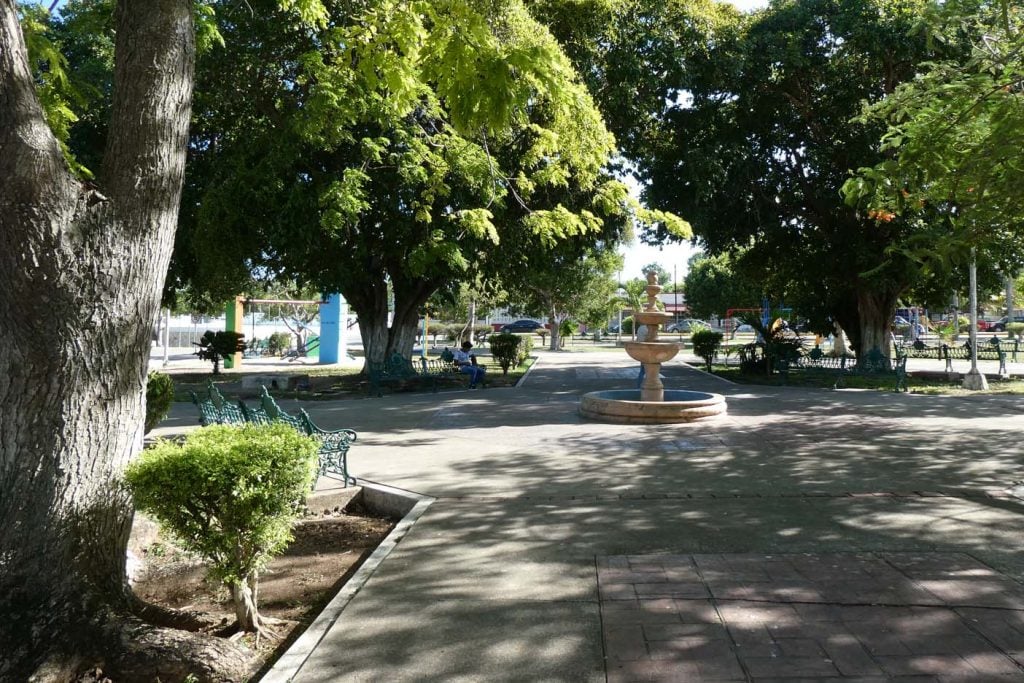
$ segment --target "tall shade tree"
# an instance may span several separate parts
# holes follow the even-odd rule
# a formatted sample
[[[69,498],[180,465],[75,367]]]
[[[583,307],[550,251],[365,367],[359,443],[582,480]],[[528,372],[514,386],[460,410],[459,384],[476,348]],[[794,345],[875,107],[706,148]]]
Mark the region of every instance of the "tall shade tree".
[[[1019,6],[1004,2],[955,2],[936,5],[921,24],[940,48],[942,58],[930,63],[913,81],[903,84],[881,101],[866,106],[862,120],[888,126],[879,146],[888,157],[871,168],[863,168],[843,187],[849,201],[872,214],[926,223],[930,227],[893,246],[892,253],[914,259],[929,271],[942,271],[964,262],[973,247],[979,254],[980,265],[994,267],[1006,275],[1015,275],[1024,263],[1024,243],[1021,239],[1024,210],[1019,199],[1024,180],[1024,12]]]
[[[115,41],[112,98],[104,146],[91,163],[91,182],[74,173],[40,102],[14,0],[0,0],[0,292],[0,541],[0,680],[69,680],[82,667],[99,664],[118,680],[184,679],[190,673],[205,681],[245,679],[249,662],[241,646],[150,626],[143,619],[161,616],[132,597],[126,581],[125,556],[133,508],[120,482],[124,466],[142,446],[144,393],[151,324],[157,310],[178,219],[190,118],[195,48],[195,16],[207,17],[210,5],[189,0],[118,0],[114,13]],[[523,51],[504,51],[497,36],[512,28],[493,17],[521,17],[517,3],[445,1],[383,4],[357,22],[332,18],[319,0],[281,0],[291,12],[284,25],[304,25],[311,34],[342,24],[331,45],[344,50],[306,53],[307,63],[330,58],[331,73],[317,80],[319,95],[306,110],[315,120],[326,102],[342,98],[350,108],[334,112],[333,122],[346,127],[363,111],[382,110],[393,120],[413,120],[424,104],[445,100],[451,129],[494,136],[522,117],[540,92],[553,92],[570,77],[563,59],[539,43]],[[303,135],[326,137],[338,133],[327,125],[304,129]],[[487,65],[487,80],[472,70],[447,67],[480,62]],[[343,214],[353,206],[342,202],[334,208]],[[294,89],[311,87],[294,79]]]
[[[320,32],[289,31],[265,0],[253,3],[258,11],[223,18],[220,29],[227,45],[201,61],[188,190],[176,258],[183,267],[181,277],[199,289],[229,296],[254,272],[272,272],[327,291],[340,291],[357,314],[368,361],[411,351],[420,310],[432,293],[453,280],[473,280],[489,259],[496,260],[521,233],[549,247],[566,238],[598,234],[606,216],[622,211],[627,198],[617,183],[599,172],[613,150],[613,141],[588,94],[550,34],[513,1],[485,23],[448,2],[421,16],[402,3],[381,2],[377,11],[334,22]],[[345,37],[372,24],[376,42],[396,44],[411,66],[403,70]],[[485,111],[464,100],[470,92],[492,101],[508,96],[515,109]],[[481,57],[467,60],[451,37],[468,33]],[[561,197],[569,186],[587,200],[571,206]],[[377,100],[361,95],[381,87],[389,96]],[[407,99],[411,107],[396,110],[391,96]]]
[[[845,204],[839,192],[850,170],[882,160],[877,144],[882,127],[852,124],[863,100],[876,101],[912,76],[927,51],[924,37],[909,35],[924,0],[787,0],[750,15],[741,15],[726,5],[698,0],[628,0],[611,11],[612,20],[599,50],[580,53],[595,63],[580,69],[592,80],[607,121],[644,183],[648,205],[685,215],[708,253],[745,251],[744,267],[789,305],[814,318],[837,318],[860,350],[887,348],[893,304],[919,274],[912,260],[887,260],[887,248],[916,227],[905,222],[879,220]]]
[[[543,260],[522,277],[510,280],[509,297],[525,310],[533,311],[547,318],[551,332],[550,350],[558,350],[560,346],[560,331],[562,323],[570,319],[582,320],[592,316],[595,309],[606,310],[615,290],[614,273],[622,267],[622,257],[615,252],[615,242],[594,244],[565,242],[545,254]]]
[[[117,58],[108,142],[92,182],[85,182],[71,171],[37,96],[14,0],[0,0],[0,178],[0,342],[0,609],[6,616],[0,627],[0,680],[27,680],[31,675],[69,679],[77,668],[106,651],[112,669],[137,675],[152,664],[160,636],[158,631],[140,626],[125,576],[125,552],[132,515],[130,501],[118,484],[121,470],[142,444],[145,381],[151,323],[156,312],[175,230],[184,167],[194,54],[192,4],[187,0],[123,1],[116,8]],[[120,644],[128,629],[135,629],[138,660],[125,659]]]
[[[758,283],[749,278],[741,265],[726,254],[707,256],[703,254],[693,260],[683,286],[687,295],[686,302],[693,316],[700,318],[708,318],[714,316],[724,316],[729,309],[742,309],[757,308],[761,306],[764,292]]]

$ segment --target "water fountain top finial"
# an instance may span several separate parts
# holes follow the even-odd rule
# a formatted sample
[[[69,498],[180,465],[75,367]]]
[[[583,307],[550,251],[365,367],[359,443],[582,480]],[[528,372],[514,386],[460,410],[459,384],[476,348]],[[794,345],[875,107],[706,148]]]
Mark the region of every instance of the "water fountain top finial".
[[[658,283],[658,273],[654,270],[649,270],[645,272],[647,283],[645,290],[648,296],[648,301],[645,307],[645,311],[657,311],[657,296],[663,289]]]

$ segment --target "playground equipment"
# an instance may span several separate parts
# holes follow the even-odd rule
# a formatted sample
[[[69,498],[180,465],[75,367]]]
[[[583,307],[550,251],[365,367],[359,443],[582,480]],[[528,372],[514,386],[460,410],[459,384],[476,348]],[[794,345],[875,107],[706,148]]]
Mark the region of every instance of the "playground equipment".
[[[318,352],[320,364],[335,363],[347,355],[349,323],[348,305],[340,294],[330,294],[321,300],[261,299],[239,296],[225,306],[226,330],[244,333],[245,306],[252,306],[260,304],[279,305],[315,305],[319,307],[320,327],[320,334],[306,339],[305,350],[307,356],[313,351]],[[241,366],[243,354],[237,353],[225,360],[224,368],[236,368]],[[255,308],[251,308],[251,330],[255,337]]]

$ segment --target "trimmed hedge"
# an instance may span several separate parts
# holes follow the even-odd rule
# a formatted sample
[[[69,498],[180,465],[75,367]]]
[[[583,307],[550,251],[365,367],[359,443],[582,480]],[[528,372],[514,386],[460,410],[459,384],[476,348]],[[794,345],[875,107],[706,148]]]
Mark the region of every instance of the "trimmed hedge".
[[[713,361],[722,344],[723,334],[707,328],[701,328],[692,333],[691,342],[695,354],[704,360],[708,371],[711,371]]]
[[[188,435],[182,444],[162,441],[145,452],[125,470],[125,481],[139,509],[151,515],[187,549],[208,560],[213,575],[230,587],[241,627],[247,631],[260,628],[255,603],[258,574],[292,540],[291,529],[317,473],[319,442],[282,423],[263,425],[220,425],[203,428]]]

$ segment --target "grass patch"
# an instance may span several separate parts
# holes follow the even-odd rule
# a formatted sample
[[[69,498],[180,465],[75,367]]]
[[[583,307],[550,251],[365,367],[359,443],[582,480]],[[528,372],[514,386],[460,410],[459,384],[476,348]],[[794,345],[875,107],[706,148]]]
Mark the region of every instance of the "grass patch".
[[[836,378],[825,374],[791,372],[787,381],[783,382],[781,376],[742,372],[738,366],[715,365],[712,369],[713,374],[738,384],[769,386],[782,386],[820,388],[834,388]],[[908,380],[908,388],[910,393],[930,395],[975,395],[979,393],[998,394],[1024,394],[1024,380],[1017,378],[1005,380],[989,380],[989,391],[983,392],[964,390],[959,381],[952,382],[946,379],[909,375]],[[869,389],[889,392],[893,391],[895,381],[893,377],[848,376],[843,379],[843,388]]]
[[[270,389],[270,393],[277,398],[292,398],[300,400],[335,400],[349,398],[361,398],[367,396],[368,380],[359,367],[340,368],[299,366],[284,369],[250,368],[243,366],[242,370],[225,372],[216,376],[209,372],[172,373],[176,401],[191,402],[191,392],[201,392],[211,380],[227,400],[250,399],[259,395],[260,388],[242,388],[242,379],[248,376],[280,376],[282,385],[286,383],[286,377],[297,375],[309,376],[309,390]],[[480,359],[487,370],[486,387],[503,387],[514,386],[525,374],[536,360],[532,357],[516,368],[510,369],[508,375],[503,375],[501,367],[485,356]],[[465,375],[439,380],[439,389],[452,388],[464,388],[468,381]],[[430,391],[425,383],[411,383],[403,390],[412,391]]]

